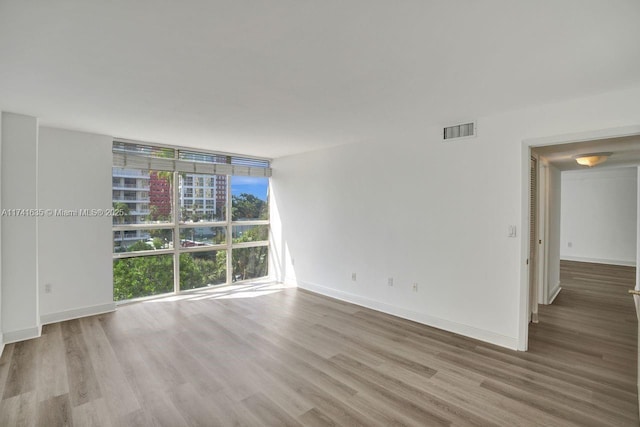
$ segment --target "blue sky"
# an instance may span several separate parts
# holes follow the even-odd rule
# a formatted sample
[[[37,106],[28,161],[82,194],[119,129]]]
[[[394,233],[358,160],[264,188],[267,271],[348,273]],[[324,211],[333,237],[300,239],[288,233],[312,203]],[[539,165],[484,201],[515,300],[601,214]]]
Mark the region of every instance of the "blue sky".
[[[233,176],[231,179],[231,189],[232,195],[239,195],[242,193],[252,194],[262,200],[267,200],[268,182],[269,182],[268,178],[249,177],[239,176]]]

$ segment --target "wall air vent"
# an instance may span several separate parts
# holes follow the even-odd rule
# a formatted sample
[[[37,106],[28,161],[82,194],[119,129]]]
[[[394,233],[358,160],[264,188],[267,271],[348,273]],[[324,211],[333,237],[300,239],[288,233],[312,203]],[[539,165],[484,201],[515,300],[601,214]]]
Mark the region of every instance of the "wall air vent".
[[[468,123],[460,124],[452,126],[445,127],[443,131],[443,139],[448,140],[462,138],[467,138],[476,136],[476,122],[470,122]]]

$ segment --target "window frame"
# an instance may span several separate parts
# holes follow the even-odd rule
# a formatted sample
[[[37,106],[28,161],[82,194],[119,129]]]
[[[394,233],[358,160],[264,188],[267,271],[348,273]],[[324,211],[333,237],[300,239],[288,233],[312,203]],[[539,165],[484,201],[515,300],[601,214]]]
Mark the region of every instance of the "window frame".
[[[194,160],[194,172],[185,172],[177,170],[172,171],[171,221],[162,223],[112,224],[112,241],[114,232],[119,232],[160,229],[173,230],[173,247],[165,249],[156,249],[131,252],[112,252],[112,257],[114,261],[119,259],[169,254],[173,255],[173,292],[133,298],[126,300],[117,300],[115,304],[122,304],[174,294],[188,293],[204,289],[209,286],[189,289],[180,289],[180,255],[199,252],[220,251],[226,251],[226,282],[210,286],[214,287],[229,285],[233,283],[243,283],[262,279],[269,276],[270,270],[268,261],[265,276],[237,281],[233,277],[233,249],[260,247],[270,247],[270,219],[237,221],[232,221],[232,180],[234,176],[242,176],[243,174],[233,175],[234,169],[242,166],[231,166],[230,173],[210,173],[196,171],[198,161]],[[197,180],[195,175],[200,175],[205,188],[209,183],[212,175],[225,176],[226,199],[225,204],[225,221],[205,221],[194,223],[180,221],[180,212],[182,208],[181,199],[188,199],[181,196],[180,181],[180,173],[190,175],[192,183],[189,187],[195,187]],[[181,247],[180,231],[189,228],[209,228],[216,227],[225,228],[226,236],[225,243],[204,246],[186,247]],[[262,241],[233,243],[233,226],[243,226],[264,225],[268,226],[267,240]],[[271,204],[270,179],[270,160],[255,158],[259,165],[266,163],[264,176],[255,176],[249,172],[248,176],[267,179],[267,205]],[[173,150],[173,159],[176,163],[185,161],[180,154],[181,148],[177,147],[143,144],[151,150]],[[226,158],[229,165],[233,165],[236,157],[230,154],[202,152],[203,157],[210,156],[217,159]],[[116,165],[114,160],[113,168],[147,170],[135,165],[129,167],[120,165]],[[212,196],[218,197],[219,187],[215,186],[208,186],[213,189]],[[130,141],[114,140],[114,154],[116,143],[129,145]],[[241,161],[252,161],[248,157],[240,156]],[[191,154],[195,150],[185,149]],[[192,207],[197,204],[194,199]],[[113,191],[113,178],[112,174],[112,193]],[[267,254],[272,252],[267,248]],[[143,143],[133,142],[138,145]]]

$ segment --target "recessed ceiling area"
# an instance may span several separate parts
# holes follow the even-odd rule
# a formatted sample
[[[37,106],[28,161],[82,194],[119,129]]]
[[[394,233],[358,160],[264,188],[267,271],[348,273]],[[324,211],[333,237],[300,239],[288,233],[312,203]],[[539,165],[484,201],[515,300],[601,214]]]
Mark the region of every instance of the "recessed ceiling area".
[[[617,167],[627,167],[640,165],[640,135],[630,136],[564,144],[532,148],[532,152],[537,154],[562,171],[573,170],[584,170]],[[602,152],[612,153],[605,162],[596,166],[591,167],[578,165],[574,156]]]
[[[4,0],[0,2],[0,110],[36,116],[42,125],[94,132],[123,138],[260,156],[276,157],[343,144],[375,140],[392,141],[402,138],[428,139],[431,129],[500,112],[623,88],[639,82],[640,1],[632,0],[593,1],[577,0],[515,2],[511,1],[359,0],[241,2],[236,0],[133,1],[127,0],[93,1]]]

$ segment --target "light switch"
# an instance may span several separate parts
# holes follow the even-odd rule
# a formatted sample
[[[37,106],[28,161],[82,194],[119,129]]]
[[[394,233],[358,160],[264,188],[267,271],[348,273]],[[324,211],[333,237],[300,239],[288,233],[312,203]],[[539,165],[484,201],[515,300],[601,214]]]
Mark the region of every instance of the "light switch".
[[[515,238],[517,234],[516,231],[516,226],[514,225],[510,225],[508,229],[508,237]]]

